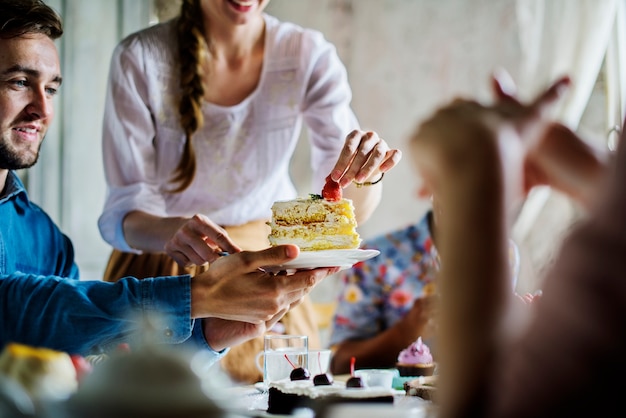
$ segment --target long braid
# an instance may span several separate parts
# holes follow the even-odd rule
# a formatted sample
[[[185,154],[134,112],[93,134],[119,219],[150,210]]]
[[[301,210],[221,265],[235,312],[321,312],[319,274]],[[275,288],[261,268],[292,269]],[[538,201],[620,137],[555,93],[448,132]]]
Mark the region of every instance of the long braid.
[[[180,122],[186,137],[182,156],[173,176],[172,181],[176,186],[171,192],[175,193],[184,191],[194,179],[196,171],[196,163],[195,152],[192,141],[192,136],[202,125],[204,121],[202,113],[202,103],[204,95],[204,87],[202,81],[203,71],[202,67],[203,59],[207,56],[208,46],[204,37],[202,15],[199,4],[199,0],[183,0],[180,14],[177,24],[177,33],[179,56],[181,97],[179,107]]]

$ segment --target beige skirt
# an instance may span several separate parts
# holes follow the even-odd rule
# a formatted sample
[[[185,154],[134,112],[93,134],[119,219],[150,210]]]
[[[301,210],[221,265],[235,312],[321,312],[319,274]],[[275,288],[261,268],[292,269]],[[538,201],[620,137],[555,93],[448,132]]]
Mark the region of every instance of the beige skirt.
[[[106,268],[104,276],[105,281],[114,282],[123,277],[131,276],[140,279],[161,276],[167,276],[187,274],[195,275],[208,270],[208,263],[200,266],[182,267],[167,255],[163,253],[147,253],[141,254],[127,253],[117,250],[113,250]],[[263,350],[263,338],[260,337],[231,348],[229,352],[221,361],[222,368],[227,371],[232,379],[238,382],[251,384],[262,380],[262,375],[257,369],[255,363],[257,353]],[[309,348],[320,348],[319,331],[316,313],[308,295],[302,303],[287,313],[280,322],[284,326],[284,334],[309,335]],[[260,250],[269,247],[267,237],[270,227],[263,221],[254,221],[244,225],[225,228],[232,240],[245,250]]]

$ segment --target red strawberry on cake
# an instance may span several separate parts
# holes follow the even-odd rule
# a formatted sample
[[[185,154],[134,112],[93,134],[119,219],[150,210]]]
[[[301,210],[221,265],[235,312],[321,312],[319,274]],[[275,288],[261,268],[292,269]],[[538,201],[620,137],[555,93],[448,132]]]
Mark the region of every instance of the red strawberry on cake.
[[[330,175],[325,178],[326,182],[322,190],[322,196],[325,200],[335,202],[342,200],[342,191],[341,187],[339,183],[332,180]]]

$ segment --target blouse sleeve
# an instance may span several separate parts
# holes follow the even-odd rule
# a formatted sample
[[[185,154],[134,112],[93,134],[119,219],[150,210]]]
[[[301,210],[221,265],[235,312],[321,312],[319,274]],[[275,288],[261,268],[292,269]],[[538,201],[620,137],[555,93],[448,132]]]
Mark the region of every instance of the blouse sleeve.
[[[156,175],[156,152],[153,143],[155,136],[154,118],[150,109],[147,65],[145,57],[139,45],[122,42],[115,50],[111,62],[104,114],[102,142],[105,174],[108,189],[104,210],[98,222],[102,237],[115,248],[128,252],[139,252],[128,245],[124,238],[122,223],[124,216],[132,210],[141,210],[157,216],[165,216],[165,204]]]
[[[347,135],[354,129],[359,129],[359,123],[351,107],[352,92],[348,81],[347,72],[337,53],[335,46],[325,40],[320,32],[309,32],[313,35],[305,38],[303,48],[307,59],[311,59],[310,70],[305,96],[303,113],[312,147],[311,162],[313,170],[313,190],[321,190],[324,184],[324,180],[335,164],[343,146]]]

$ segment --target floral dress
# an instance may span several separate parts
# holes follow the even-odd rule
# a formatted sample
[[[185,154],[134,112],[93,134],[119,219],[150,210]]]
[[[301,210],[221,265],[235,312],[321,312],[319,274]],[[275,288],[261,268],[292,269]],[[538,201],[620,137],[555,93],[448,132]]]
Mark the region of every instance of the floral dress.
[[[381,255],[359,263],[349,269],[341,272],[342,287],[333,320],[333,326],[330,342],[331,346],[352,339],[365,339],[370,338],[392,326],[410,310],[415,299],[433,293],[435,289],[435,279],[438,268],[438,256],[433,244],[428,221],[432,215],[430,211],[416,224],[366,241],[362,248],[379,250]]]

